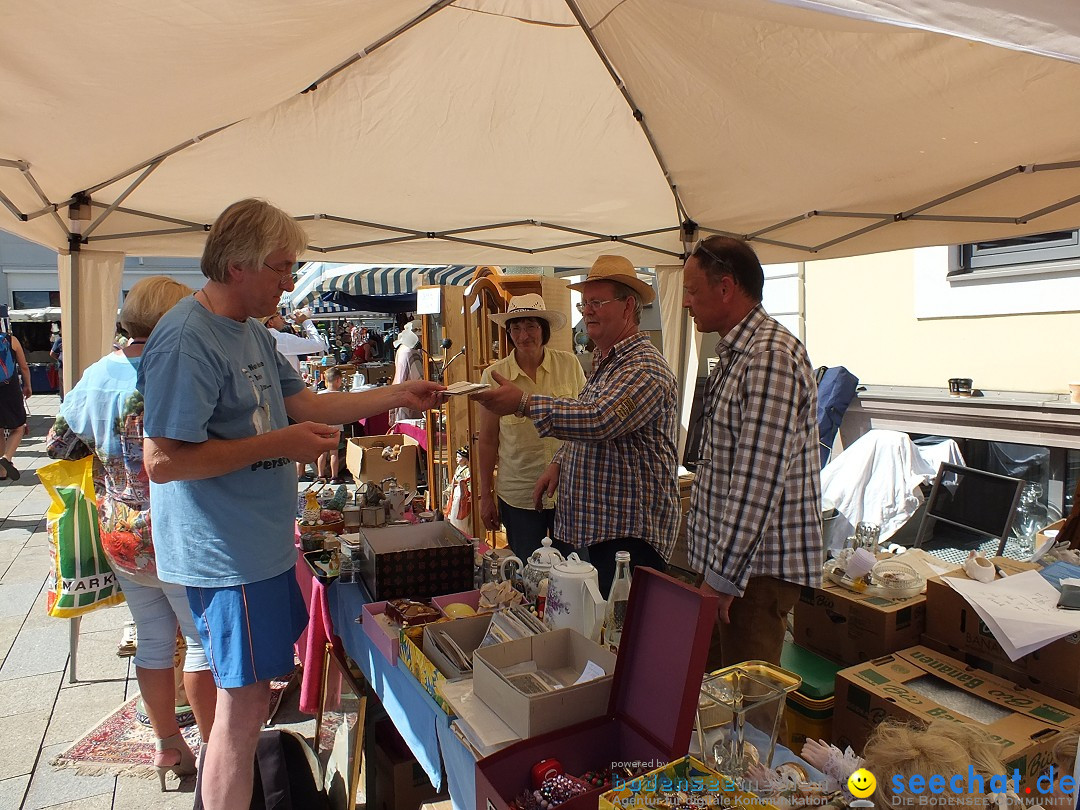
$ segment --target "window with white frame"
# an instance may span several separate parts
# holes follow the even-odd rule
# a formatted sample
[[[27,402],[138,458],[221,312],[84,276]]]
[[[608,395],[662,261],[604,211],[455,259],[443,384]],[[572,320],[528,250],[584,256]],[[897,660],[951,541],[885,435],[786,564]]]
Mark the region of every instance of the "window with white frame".
[[[1013,272],[1055,272],[1080,268],[1080,230],[1067,230],[979,242],[960,245],[951,251],[948,273],[949,278],[990,274],[997,275]]]

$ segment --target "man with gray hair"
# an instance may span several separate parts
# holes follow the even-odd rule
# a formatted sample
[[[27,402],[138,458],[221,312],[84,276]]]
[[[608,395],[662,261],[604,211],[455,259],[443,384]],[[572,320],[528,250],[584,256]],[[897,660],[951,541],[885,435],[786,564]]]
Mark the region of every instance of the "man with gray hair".
[[[421,380],[361,393],[317,397],[276,349],[272,337],[258,320],[276,312],[282,291],[292,291],[297,257],[306,249],[306,234],[291,217],[263,200],[247,199],[229,206],[210,229],[201,264],[207,285],[164,315],[144,348],[138,382],[144,396],[144,460],[151,482],[158,576],[184,586],[217,686],[217,712],[199,780],[206,810],[246,808],[251,800],[255,747],[268,712],[270,680],[293,671],[293,644],[307,624],[307,613],[295,579],[294,521],[297,489],[294,461],[309,462],[338,446],[338,426],[402,404],[423,410],[436,406],[442,386]]]
[[[565,440],[533,491],[540,509],[543,495],[552,496],[558,488],[554,530],[555,539],[587,551],[588,558],[597,569],[601,591],[606,594],[614,576],[616,551],[630,551],[632,566],[643,565],[664,570],[676,542],[679,497],[677,480],[676,429],[677,382],[665,359],[639,327],[642,306],[655,300],[653,287],[638,279],[633,265],[624,257],[607,255],[597,258],[584,281],[569,286],[583,294],[578,309],[583,313],[586,332],[596,346],[593,369],[577,399],[527,393],[498,374],[491,375],[500,387],[472,395],[480,404],[499,415],[514,414],[532,419],[541,437],[552,436]]]

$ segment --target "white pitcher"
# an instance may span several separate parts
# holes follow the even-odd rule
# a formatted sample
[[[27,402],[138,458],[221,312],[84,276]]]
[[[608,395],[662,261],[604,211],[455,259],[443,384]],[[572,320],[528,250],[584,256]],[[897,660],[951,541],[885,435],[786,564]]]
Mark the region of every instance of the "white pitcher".
[[[576,553],[571,553],[566,560],[553,564],[550,573],[543,621],[552,629],[571,627],[594,641],[598,641],[603,621],[606,603],[599,591],[597,571],[593,565],[580,559]]]

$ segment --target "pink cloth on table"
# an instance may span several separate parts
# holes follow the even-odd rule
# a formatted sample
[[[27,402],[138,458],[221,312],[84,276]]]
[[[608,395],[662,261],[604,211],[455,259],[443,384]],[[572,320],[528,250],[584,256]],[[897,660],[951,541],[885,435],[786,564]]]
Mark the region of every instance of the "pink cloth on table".
[[[328,641],[338,644],[333,633],[333,624],[330,615],[325,586],[317,580],[304,559],[301,550],[296,567],[296,577],[303,596],[308,606],[309,618],[308,627],[296,642],[295,648],[302,665],[300,708],[305,713],[316,715],[320,706],[322,681],[325,662],[325,646]],[[329,705],[336,705],[340,689],[340,676],[335,672],[331,683],[327,684]],[[299,544],[299,532],[297,528],[297,541]]]
[[[327,642],[341,643],[335,640],[326,592],[326,586],[313,577],[311,584],[311,595],[309,603],[309,621],[305,654],[302,659],[303,669],[299,706],[301,712],[317,715],[322,698],[321,690],[325,660],[325,646]],[[327,705],[336,706],[340,692],[340,676],[335,670],[327,684]]]

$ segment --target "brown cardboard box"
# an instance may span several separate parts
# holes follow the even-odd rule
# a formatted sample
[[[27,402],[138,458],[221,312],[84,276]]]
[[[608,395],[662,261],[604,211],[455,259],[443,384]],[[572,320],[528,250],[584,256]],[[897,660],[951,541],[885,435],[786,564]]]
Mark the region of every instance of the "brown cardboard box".
[[[474,693],[519,736],[524,739],[566,727],[604,714],[608,706],[616,658],[614,654],[572,629],[564,628],[478,649],[473,652]],[[546,674],[564,686],[553,691],[524,694],[508,680],[509,675],[530,668]],[[584,683],[574,683],[590,661],[601,667],[606,674]]]
[[[1011,660],[975,611],[962,596],[940,577],[930,579],[927,584],[927,622],[924,638],[928,645],[1006,678],[1071,703],[1080,701],[1080,633],[1075,633],[1051,643],[1015,661]],[[1035,564],[999,557],[992,560],[1009,575],[1040,567]],[[946,575],[966,578],[963,570]]]
[[[849,665],[875,658],[919,643],[926,621],[926,597],[921,595],[907,599],[893,600],[856,593],[837,585],[828,584],[821,588],[803,587],[794,609],[794,643],[837,663]]]
[[[400,434],[377,435],[349,438],[346,448],[346,465],[359,482],[371,482],[378,483],[389,477],[395,477],[402,488],[415,491],[417,482],[417,441],[411,437]],[[388,461],[381,456],[382,449],[390,445],[401,445],[402,449],[397,461]]]
[[[358,546],[361,550],[361,559],[354,563],[373,600],[387,600],[400,598],[425,599],[438,595],[463,591],[473,586],[473,546],[449,521],[434,522],[376,528],[362,528],[358,534]]]
[[[922,646],[918,646],[842,670],[837,674],[833,731],[835,744],[861,751],[873,727],[886,718],[926,723],[936,719],[978,724],[1004,747],[1002,758],[1009,772],[1019,770],[1022,786],[1033,787],[1045,768],[1051,764],[1053,746],[1066,733],[1080,728],[1080,711]],[[990,704],[988,717],[974,718],[948,706],[955,695],[957,705],[977,705],[980,714]],[[929,697],[930,692],[945,702]]]
[[[1042,694],[1052,699],[1080,708],[1080,693],[1067,691],[1051,683],[1044,682],[1041,678],[1029,674],[1022,669],[1012,665],[988,660],[947,644],[924,633],[922,641],[923,645],[935,651],[964,662],[968,666],[983,670],[1017,685]]]
[[[423,803],[439,798],[439,793],[432,786],[423,769],[415,759],[390,720],[385,719],[375,725],[373,734],[374,744],[374,795],[368,799],[367,807],[373,810],[415,810]]]

